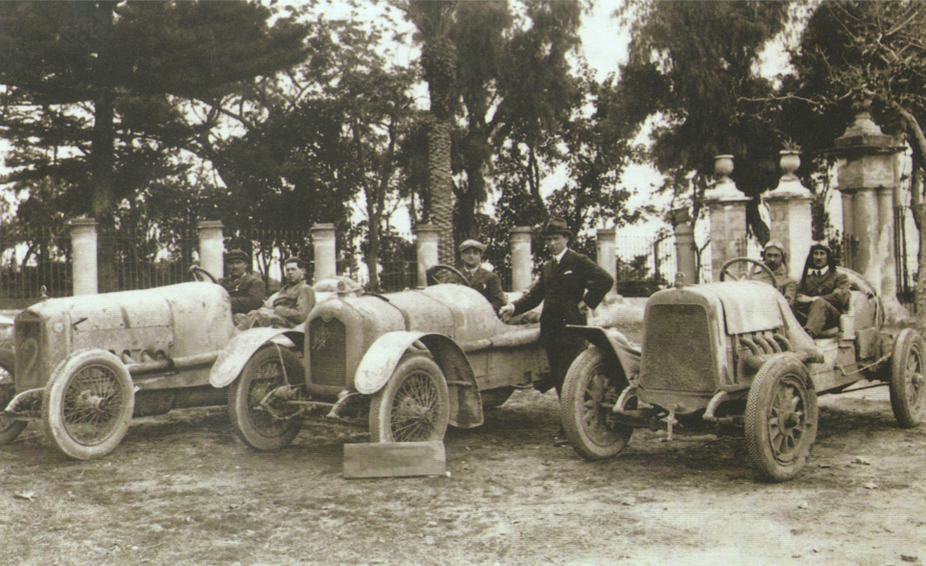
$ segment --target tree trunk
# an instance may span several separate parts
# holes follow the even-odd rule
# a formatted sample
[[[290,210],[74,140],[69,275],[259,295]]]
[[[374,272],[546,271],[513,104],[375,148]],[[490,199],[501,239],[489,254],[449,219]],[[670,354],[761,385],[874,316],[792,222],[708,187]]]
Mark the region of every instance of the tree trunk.
[[[453,216],[453,202],[451,156],[451,144],[450,127],[447,122],[434,120],[429,130],[428,137],[429,188],[431,204],[430,221],[438,230],[438,261],[443,264],[454,265]]]

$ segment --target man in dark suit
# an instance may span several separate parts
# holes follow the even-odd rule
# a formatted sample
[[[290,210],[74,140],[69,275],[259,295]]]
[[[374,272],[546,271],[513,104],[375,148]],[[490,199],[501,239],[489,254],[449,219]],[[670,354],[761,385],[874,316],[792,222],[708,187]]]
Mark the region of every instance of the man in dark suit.
[[[263,278],[249,271],[250,257],[243,250],[231,250],[225,254],[225,267],[226,277],[219,280],[219,284],[227,290],[231,298],[232,314],[245,314],[262,306],[264,298],[264,292],[265,288]]]
[[[830,248],[822,243],[812,245],[807,258],[794,305],[795,316],[804,324],[805,330],[813,337],[818,336],[824,329],[838,326],[840,316],[848,310],[850,295],[850,282],[845,274],[837,272],[835,258]]]
[[[500,279],[498,275],[482,267],[482,256],[487,246],[476,240],[466,240],[459,247],[463,264],[463,273],[467,278],[470,287],[480,292],[491,304],[493,308],[497,313],[501,307],[507,303],[507,298],[502,288]]]
[[[554,386],[559,396],[567,370],[573,361],[586,346],[585,339],[567,330],[566,325],[586,325],[588,311],[597,307],[614,284],[612,276],[586,256],[567,249],[573,237],[565,221],[558,217],[551,217],[543,231],[546,247],[552,258],[543,264],[539,277],[528,291],[519,299],[503,307],[499,312],[502,320],[533,309],[543,302],[543,307],[540,319],[540,340],[546,352],[551,368],[551,374],[548,380],[536,382],[534,387],[544,392]]]

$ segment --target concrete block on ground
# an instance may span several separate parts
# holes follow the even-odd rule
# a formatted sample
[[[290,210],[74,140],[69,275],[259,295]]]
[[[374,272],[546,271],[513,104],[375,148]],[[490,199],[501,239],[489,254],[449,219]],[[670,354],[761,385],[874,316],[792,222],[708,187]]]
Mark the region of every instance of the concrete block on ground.
[[[357,478],[402,477],[444,475],[446,471],[446,456],[443,441],[379,443],[353,443],[344,445],[343,466],[344,477],[349,479]]]

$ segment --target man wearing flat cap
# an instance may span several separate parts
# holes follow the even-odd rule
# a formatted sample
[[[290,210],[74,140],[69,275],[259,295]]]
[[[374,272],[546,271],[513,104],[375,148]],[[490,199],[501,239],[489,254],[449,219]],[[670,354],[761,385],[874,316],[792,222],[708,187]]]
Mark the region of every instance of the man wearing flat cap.
[[[570,365],[586,346],[585,340],[573,332],[567,332],[566,325],[586,325],[588,311],[597,307],[614,284],[613,277],[588,257],[567,248],[573,236],[564,219],[552,216],[544,227],[543,234],[546,247],[552,258],[543,264],[539,277],[521,298],[503,307],[499,312],[502,320],[530,310],[544,302],[540,318],[540,340],[546,352],[551,368],[551,374],[548,380],[535,383],[535,388],[544,392],[555,386],[558,396],[561,392],[564,379]]]
[[[218,281],[228,292],[231,298],[232,314],[247,313],[261,307],[263,303],[265,288],[263,279],[258,275],[251,272],[249,268],[250,258],[243,250],[231,250],[224,255],[226,277]]]
[[[507,298],[502,288],[500,279],[498,275],[482,267],[482,258],[486,245],[476,240],[471,239],[463,242],[459,247],[463,264],[463,273],[466,277],[470,287],[480,292],[491,304],[493,308],[497,313],[501,307],[507,303]]]

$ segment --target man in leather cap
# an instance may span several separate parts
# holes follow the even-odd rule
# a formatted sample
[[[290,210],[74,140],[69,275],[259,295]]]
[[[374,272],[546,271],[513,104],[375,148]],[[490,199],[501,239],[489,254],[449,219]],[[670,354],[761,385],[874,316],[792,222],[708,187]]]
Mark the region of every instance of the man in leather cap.
[[[763,250],[763,262],[769,269],[775,277],[776,285],[778,289],[786,299],[789,305],[793,306],[797,295],[798,282],[789,276],[786,264],[787,261],[783,245],[776,240],[770,240],[765,246]],[[771,284],[771,280],[766,275],[763,271],[757,271],[752,278],[755,280],[760,280]]]
[[[544,392],[555,386],[558,396],[561,392],[564,379],[570,365],[586,346],[585,340],[574,332],[568,332],[566,325],[586,325],[588,311],[597,307],[614,284],[613,277],[585,255],[574,252],[567,247],[574,237],[563,218],[551,217],[545,226],[543,232],[546,247],[552,258],[544,263],[539,277],[522,297],[500,309],[499,315],[504,320],[535,308],[542,302],[544,306],[540,317],[540,340],[546,352],[551,368],[551,374],[548,379],[535,383],[535,388]]]
[[[232,314],[244,313],[245,314],[262,306],[264,297],[265,287],[263,279],[258,275],[250,272],[249,267],[250,258],[243,250],[231,250],[225,254],[225,269],[227,276],[218,281],[228,292],[231,298]]]
[[[798,287],[794,310],[798,320],[802,322],[807,333],[815,338],[826,328],[838,326],[840,316],[848,310],[850,295],[850,282],[845,274],[837,272],[835,258],[831,249],[822,243],[816,243],[811,248],[805,264],[802,278]]]
[[[463,264],[463,273],[467,278],[470,287],[480,292],[489,301],[496,312],[507,303],[507,298],[502,288],[500,279],[498,275],[482,267],[482,256],[486,248],[485,244],[473,239],[463,242],[459,247]]]

